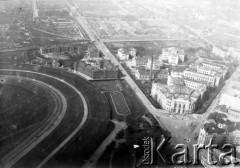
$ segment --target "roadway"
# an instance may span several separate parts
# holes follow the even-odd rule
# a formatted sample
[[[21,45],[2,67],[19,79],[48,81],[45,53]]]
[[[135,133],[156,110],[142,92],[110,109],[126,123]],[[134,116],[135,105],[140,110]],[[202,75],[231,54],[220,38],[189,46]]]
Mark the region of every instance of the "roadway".
[[[219,105],[219,101],[221,97],[221,95],[227,91],[227,90],[231,85],[231,81],[238,76],[239,76],[240,72],[240,65],[238,65],[238,66],[233,73],[229,79],[225,81],[225,84],[218,94],[212,102],[204,114],[201,114],[201,120],[200,118],[201,122],[200,120],[201,123],[194,129],[196,130],[200,130],[200,128],[202,128],[205,123],[205,121],[207,121],[208,116],[212,113],[216,111],[214,109]],[[187,138],[191,139],[194,139],[195,134],[193,134],[189,137]]]
[[[51,86],[55,88],[60,91],[64,96],[67,102],[67,110],[61,121],[52,132],[49,133],[46,137],[40,136],[36,143],[31,144],[32,146],[25,153],[16,155],[22,158],[13,159],[2,161],[5,166],[2,167],[41,167],[49,161],[52,157],[59,152],[59,150],[66,146],[71,139],[75,139],[77,134],[82,131],[83,126],[94,130],[94,126],[89,120],[86,126],[85,122],[88,118],[109,119],[110,113],[110,108],[105,96],[93,85],[87,81],[72,73],[63,70],[46,67],[38,66],[36,65],[22,64],[0,63],[0,72],[4,75],[8,75],[26,77],[32,79],[38,80]],[[93,138],[88,141],[94,144],[98,140]],[[85,152],[90,149],[83,148],[81,152]],[[86,136],[92,132],[84,132]]]
[[[167,129],[165,125],[161,120],[168,119],[170,118],[166,116],[166,111],[158,109],[155,108],[147,98],[145,95],[139,88],[126,71],[118,61],[115,56],[111,53],[104,43],[105,42],[108,40],[100,40],[97,35],[96,35],[92,29],[88,24],[86,20],[79,14],[78,18],[76,19],[80,22],[79,23],[83,28],[92,41],[95,41],[95,44],[98,49],[102,51],[106,58],[111,60],[115,65],[117,65],[125,77],[124,78],[130,86],[134,91],[141,102],[146,108],[156,119],[159,123],[161,127]],[[200,38],[210,44],[214,45],[214,44],[203,37],[198,35],[191,29],[186,25],[183,26],[190,31],[199,38]],[[213,105],[211,105],[209,109],[210,110],[212,110]],[[125,41],[127,40],[125,39],[121,39]],[[131,41],[134,41],[134,39],[131,39]],[[218,100],[214,100],[214,102],[216,101]],[[175,120],[173,119],[172,119],[170,120]]]
[[[106,38],[101,40],[104,42],[147,42],[151,41],[149,42],[160,41],[188,41],[191,39],[184,39],[186,38],[181,39],[169,38],[164,38],[156,36],[149,36],[151,35],[146,36],[138,35],[139,36],[131,37],[116,37],[108,39]]]
[[[94,33],[92,29],[88,24],[84,17],[82,17],[78,12],[77,20],[89,37],[91,41],[94,41],[97,48],[99,50],[104,54],[106,59],[110,59],[114,65],[118,66],[124,76],[124,78],[132,89],[133,89],[137,96],[140,100],[141,102],[152,115],[156,118],[159,123],[161,127],[166,129],[165,125],[158,119],[155,117],[161,117],[164,112],[165,114],[165,111],[164,110],[156,109],[152,104],[147,98],[145,95],[139,88],[126,71],[118,61],[115,57],[109,50],[106,46],[103,41],[99,39],[97,35]]]
[[[225,84],[221,90],[211,104],[204,114],[202,116],[204,120],[205,120],[208,115],[213,112],[214,112],[214,108],[218,105],[219,101],[221,95],[227,91],[227,90],[231,85],[231,81],[238,76],[239,76],[240,69],[240,65],[238,65],[238,66],[233,73],[229,79],[225,81]]]

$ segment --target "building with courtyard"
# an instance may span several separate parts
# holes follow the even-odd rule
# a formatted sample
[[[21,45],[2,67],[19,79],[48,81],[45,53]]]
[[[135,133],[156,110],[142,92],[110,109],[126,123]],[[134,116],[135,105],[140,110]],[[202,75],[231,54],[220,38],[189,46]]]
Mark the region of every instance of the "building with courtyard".
[[[203,84],[207,84],[211,86],[212,87],[218,87],[221,82],[224,81],[225,78],[228,71],[228,70],[227,66],[220,64],[215,63],[206,61],[196,61],[196,63],[189,68],[185,69],[183,73],[183,76],[187,82],[195,86],[192,87],[197,87],[198,84],[196,83]]]
[[[162,107],[162,108],[171,113],[176,114],[181,114],[181,115],[193,113],[202,105],[204,94],[206,91],[206,87],[203,85],[197,89],[195,90],[188,87],[187,87],[182,78],[177,78],[171,77],[169,74],[168,78],[167,85],[164,85],[160,83],[152,83],[151,95]]]

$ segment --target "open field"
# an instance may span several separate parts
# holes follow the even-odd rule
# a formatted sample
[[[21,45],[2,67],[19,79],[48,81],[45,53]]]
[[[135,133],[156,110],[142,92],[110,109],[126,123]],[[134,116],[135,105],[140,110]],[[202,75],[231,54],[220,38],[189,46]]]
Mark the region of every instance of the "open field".
[[[91,26],[98,35],[100,38],[107,39],[117,39],[115,40],[121,39],[123,40],[131,37],[133,40],[136,36],[136,38],[147,37],[156,37],[156,36],[163,39],[169,39],[173,38],[178,39],[183,39],[188,37],[186,33],[179,27],[175,25],[166,22],[160,19],[161,20],[150,20],[152,21],[144,20],[138,21],[137,19],[131,20],[125,20],[124,18],[118,19],[120,18],[116,18],[108,19],[110,18],[90,17],[92,18],[87,18],[88,21]]]
[[[121,11],[118,6],[111,1],[107,0],[101,0],[97,1],[91,0],[81,0],[79,1],[75,1],[77,5],[79,10],[78,11],[82,14],[88,16],[114,16],[114,15],[116,16],[121,13]]]
[[[204,37],[208,40],[220,46],[229,47],[237,48],[240,49],[240,37],[237,37],[239,38],[230,35],[222,34],[217,34],[215,35]]]

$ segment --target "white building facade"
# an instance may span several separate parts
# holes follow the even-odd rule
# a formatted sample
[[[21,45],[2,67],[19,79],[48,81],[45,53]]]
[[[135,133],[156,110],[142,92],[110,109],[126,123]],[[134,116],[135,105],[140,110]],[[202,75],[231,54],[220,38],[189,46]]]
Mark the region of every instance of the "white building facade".
[[[199,83],[204,82],[208,83],[211,87],[215,87],[214,86],[218,87],[220,83],[220,81],[224,79],[227,73],[228,68],[226,66],[222,65],[217,65],[209,62],[203,62],[199,64],[187,69],[183,72],[183,76],[184,78],[196,81],[199,81]]]

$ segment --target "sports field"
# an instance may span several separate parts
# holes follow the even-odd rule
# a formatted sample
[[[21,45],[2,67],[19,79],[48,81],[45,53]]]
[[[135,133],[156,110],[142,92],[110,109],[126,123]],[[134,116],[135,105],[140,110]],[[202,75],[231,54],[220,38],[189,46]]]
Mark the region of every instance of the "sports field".
[[[27,107],[21,108],[20,112],[28,112],[24,118],[25,120],[29,120],[35,123],[41,122],[36,127],[43,126],[42,132],[34,133],[21,136],[22,139],[29,139],[29,141],[25,141],[27,145],[29,142],[34,143],[34,141],[41,140],[40,142],[33,147],[30,151],[14,164],[14,167],[36,167],[42,163],[47,166],[53,166],[67,164],[70,159],[72,164],[80,165],[84,163],[91,155],[111,131],[114,127],[113,123],[110,120],[110,108],[109,103],[105,96],[101,93],[99,89],[87,81],[72,73],[63,70],[40,66],[36,65],[22,64],[0,63],[0,76],[10,76],[22,83],[23,79],[29,80],[32,85],[37,81],[43,82],[46,86],[52,88],[46,92],[50,95],[50,90],[58,90],[62,95],[65,102],[59,100],[61,98],[55,98],[49,95],[44,98],[44,101],[40,99],[39,101],[32,99],[26,102]],[[37,116],[39,120],[33,120],[30,114],[38,109],[38,106],[45,104],[51,100],[56,100],[56,104],[60,101],[60,104],[55,106],[55,101],[53,104],[53,110],[48,106],[49,110],[44,109],[38,110],[44,114],[44,111],[54,113],[54,109],[60,107],[65,110],[64,114],[57,112],[56,118],[46,117],[49,121],[48,125],[41,121],[41,116]],[[19,143],[15,148],[1,159],[1,164],[5,165],[11,162],[11,158],[16,155],[13,151],[19,146],[25,143]],[[21,95],[32,96],[31,88],[29,94],[18,93],[13,90],[14,95]],[[1,80],[1,85],[6,85],[5,77]],[[33,93],[35,93],[39,87],[32,87]],[[50,154],[56,149],[61,149],[53,155]],[[16,120],[20,122],[21,117],[16,115]],[[69,155],[69,159],[65,160],[60,159]],[[12,108],[9,103],[5,108]],[[22,93],[24,89],[18,89]],[[45,132],[49,132],[49,134],[45,136]],[[46,158],[50,159],[43,163]],[[19,85],[16,81],[15,83],[19,88]],[[79,93],[85,98],[83,100]],[[52,128],[55,128],[50,132],[48,131]],[[19,97],[20,101],[24,100]],[[12,99],[12,96],[7,99]],[[11,114],[11,109],[8,113]],[[20,149],[15,152],[19,152],[21,148]]]
[[[119,115],[125,116],[130,114],[130,110],[124,97],[122,93],[120,92],[112,92],[110,95],[112,101],[116,112]]]
[[[28,136],[34,132],[40,125],[44,123],[47,118],[51,115],[54,110],[56,104],[54,95],[50,92],[46,91],[43,87],[29,80],[22,78],[17,78],[9,76],[0,76],[1,81],[0,84],[0,115],[1,119],[0,132],[0,144],[1,148],[0,153],[0,157],[1,157],[8,152],[14,148],[24,140]]]

